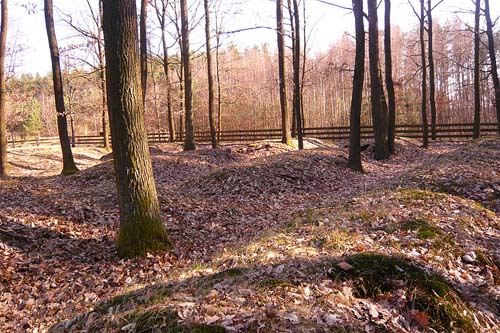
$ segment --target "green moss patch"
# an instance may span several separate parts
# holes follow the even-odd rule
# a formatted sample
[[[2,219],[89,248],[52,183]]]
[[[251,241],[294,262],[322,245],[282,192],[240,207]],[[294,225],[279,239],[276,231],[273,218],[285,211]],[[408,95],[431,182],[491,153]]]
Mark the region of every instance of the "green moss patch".
[[[463,302],[458,294],[450,284],[440,275],[427,273],[424,269],[416,265],[406,258],[390,256],[374,253],[359,253],[344,259],[354,268],[349,270],[343,270],[334,263],[327,274],[330,278],[341,281],[349,281],[354,287],[355,296],[362,298],[375,298],[381,294],[393,294],[396,290],[403,289],[408,293],[404,306],[408,310],[417,310],[427,313],[430,318],[430,323],[433,328],[447,331],[453,327],[465,332],[471,332],[476,331],[469,307]]]

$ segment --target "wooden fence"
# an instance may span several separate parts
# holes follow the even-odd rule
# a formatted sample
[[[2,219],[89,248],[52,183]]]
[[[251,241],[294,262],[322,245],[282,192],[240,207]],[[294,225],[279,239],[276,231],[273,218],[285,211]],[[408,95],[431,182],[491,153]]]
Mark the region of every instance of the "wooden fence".
[[[222,131],[219,135],[219,142],[242,142],[277,139],[281,138],[281,129],[259,129],[257,130],[238,130]],[[458,124],[436,124],[436,138],[440,140],[463,139],[469,139],[473,137],[473,123],[462,123]],[[331,140],[336,141],[349,139],[349,126],[341,127],[321,127],[303,128],[304,137],[311,137],[326,140]],[[421,125],[396,125],[396,136],[420,139],[422,138],[422,130]],[[99,135],[94,135],[90,136],[75,136],[74,141],[75,145],[101,145],[103,142],[103,137]],[[54,143],[58,141],[57,138],[40,138],[38,139],[10,142],[13,145],[27,144],[38,145],[45,143]],[[164,143],[169,141],[169,132],[162,132],[160,133],[148,133],[148,139],[150,143]],[[483,123],[481,126],[481,135],[496,135],[498,127],[496,123]],[[210,132],[206,131],[195,132],[195,142],[204,143],[210,142]],[[361,135],[362,139],[369,139],[373,137],[373,131],[371,126],[362,126],[361,131]],[[181,142],[185,139],[183,133],[176,133],[176,142]],[[429,127],[429,138],[431,138],[430,125]]]

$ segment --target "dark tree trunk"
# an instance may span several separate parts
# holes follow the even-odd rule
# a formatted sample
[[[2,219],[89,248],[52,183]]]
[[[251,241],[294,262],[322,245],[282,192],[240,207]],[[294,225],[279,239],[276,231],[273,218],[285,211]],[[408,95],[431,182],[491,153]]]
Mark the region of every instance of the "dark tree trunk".
[[[365,35],[363,11],[363,0],[352,0],[356,31],[356,47],[355,64],[353,82],[350,116],[350,141],[348,165],[352,170],[362,172],[361,153],[360,145],[361,137],[361,116],[363,87],[364,75],[365,53]]]
[[[60,64],[59,53],[54,25],[53,8],[52,0],[44,0],[44,6],[45,20],[49,46],[51,58],[54,92],[57,115],[57,121],[59,137],[63,158],[63,167],[62,174],[71,174],[78,171],[74,161],[68,132],[67,119],[67,114],[65,108],[64,99],[63,85]]]
[[[194,135],[192,101],[192,79],[191,70],[190,47],[189,36],[190,32],[189,27],[187,1],[185,0],[180,0],[181,10],[181,18],[182,60],[184,68],[184,83],[185,127],[185,133],[186,131],[184,146],[184,150],[195,150],[196,147]]]
[[[431,136],[432,140],[436,140],[436,124],[437,114],[435,94],[436,89],[435,86],[435,66],[434,62],[433,39],[433,31],[432,4],[432,0],[428,0],[428,6],[427,10],[428,20],[428,30],[427,28],[428,36],[428,50],[429,72],[429,96],[431,119]]]
[[[374,158],[377,160],[381,160],[388,159],[390,155],[387,140],[387,118],[386,109],[382,108],[383,96],[383,89],[380,78],[379,55],[378,28],[377,0],[368,0],[369,39],[369,57],[371,88],[371,102],[373,127],[375,139],[375,145]]]
[[[385,66],[386,87],[388,98],[388,149],[391,154],[395,154],[395,138],[396,116],[396,109],[395,94],[392,71],[392,61],[391,38],[391,0],[385,0],[385,18],[384,22],[385,26],[384,33]]]
[[[216,65],[216,70],[217,92],[217,111],[218,115],[217,116],[218,120],[217,125],[218,137],[218,141],[222,141],[222,94],[221,87],[220,64],[220,56],[219,52],[220,48],[220,33],[221,32],[217,31],[216,38],[216,44],[217,42],[216,49],[215,59]]]
[[[493,24],[491,18],[490,8],[489,4],[489,0],[485,0],[485,13],[487,28],[488,46],[490,58],[491,66],[491,74],[493,82],[493,86],[495,91],[495,102],[497,118],[498,128],[498,133],[500,136],[500,81],[498,75],[498,70],[496,61],[495,46],[493,31]]]
[[[210,16],[209,5],[208,0],[204,0],[205,20],[205,33],[206,41],[207,63],[208,95],[209,109],[208,107],[209,115],[209,123],[211,139],[212,148],[217,148],[218,145],[217,140],[217,134],[215,121],[214,114],[215,105],[214,96],[214,89],[213,68],[212,53],[211,46],[210,23]]]
[[[297,127],[297,131],[298,147],[300,150],[304,148],[303,142],[302,113],[301,89],[300,70],[300,55],[301,51],[300,26],[299,10],[298,5],[298,0],[292,0],[293,4],[294,30],[293,58],[293,70],[294,92],[294,98],[293,98]]]
[[[6,108],[5,104],[6,96],[6,84],[5,61],[6,45],[8,25],[8,0],[1,0],[1,14],[0,37],[0,177],[7,176],[9,175],[7,156],[7,145],[6,116]]]
[[[423,141],[423,147],[426,148],[428,147],[428,130],[427,107],[427,68],[425,46],[425,25],[425,11],[424,0],[420,0],[420,31],[419,35],[420,37],[421,59],[422,64],[421,68],[422,72],[422,82],[421,86],[422,92],[421,106]]]
[[[475,15],[474,38],[474,121],[473,138],[477,140],[480,136],[481,111],[480,80],[480,44],[481,40],[480,33],[480,24],[481,4],[481,0],[475,0]]]
[[[149,0],[141,0],[140,25],[140,56],[141,78],[142,92],[143,104],[146,101],[147,85],[148,68],[147,64],[148,52],[147,28],[147,24],[148,8]]]
[[[292,58],[294,57],[295,43],[296,42],[295,37],[295,24],[294,17],[291,0],[287,0],[287,4],[289,17],[290,21],[290,30],[292,46]],[[292,121],[291,136],[294,138],[298,137],[297,136],[297,116],[296,111],[297,111],[295,107],[296,93],[295,89],[293,89],[292,94]],[[294,69],[294,65],[292,60],[292,72]]]
[[[97,40],[99,64],[100,79],[102,98],[102,111],[101,116],[102,122],[103,144],[104,149],[110,149],[109,140],[108,122],[107,109],[106,84],[105,63],[105,59],[103,46],[102,31],[102,23],[103,11],[102,13],[103,0],[99,0],[99,14],[98,41]]]
[[[281,115],[282,137],[282,143],[289,145],[292,145],[292,139],[290,129],[290,117],[287,102],[286,75],[285,40],[283,21],[283,0],[277,0],[276,3],[277,35],[278,58],[279,70],[279,81],[280,103]]]
[[[137,14],[134,0],[106,0],[104,4],[104,25],[105,48],[107,63],[107,82],[108,104],[112,136],[113,153],[120,212],[120,229],[117,241],[117,249],[119,257],[131,257],[145,254],[150,251],[169,250],[171,246],[166,230],[161,220],[159,205],[157,197],[144,122],[144,108],[142,98],[137,30]]]

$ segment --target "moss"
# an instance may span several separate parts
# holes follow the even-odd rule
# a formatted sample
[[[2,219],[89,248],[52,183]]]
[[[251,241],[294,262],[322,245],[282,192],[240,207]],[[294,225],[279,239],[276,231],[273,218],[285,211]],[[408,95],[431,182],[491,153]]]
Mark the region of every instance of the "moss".
[[[249,270],[245,268],[234,267],[205,277],[201,279],[200,280],[198,284],[201,288],[211,288],[216,284],[221,282],[229,278],[235,278],[243,275]]]
[[[380,294],[391,293],[398,289],[405,288],[410,296],[405,306],[409,310],[415,309],[426,312],[431,318],[431,323],[434,328],[440,330],[447,330],[454,326],[466,331],[475,331],[473,320],[469,315],[470,311],[468,307],[460,298],[452,286],[441,276],[428,273],[404,257],[393,257],[375,253],[360,253],[346,258],[346,262],[354,266],[352,270],[344,271],[335,264],[331,267],[328,276],[334,279],[352,282],[356,296],[363,298],[374,298]]]
[[[181,322],[176,312],[168,309],[151,309],[142,311],[131,314],[126,319],[128,323],[135,324],[135,332],[157,332],[180,333],[222,333],[227,331],[224,328],[216,325],[194,324]]]
[[[290,282],[284,279],[272,278],[265,278],[261,280],[260,280],[257,285],[258,288],[266,290],[275,288],[281,286],[286,285],[290,284],[288,283]]]
[[[118,256],[122,258],[130,258],[143,255],[147,253],[171,250],[172,246],[166,230],[160,218],[142,217],[139,222],[138,217],[133,217],[126,223],[122,223],[120,229],[116,245]]]
[[[404,222],[401,227],[401,230],[406,231],[416,231],[417,235],[420,240],[432,240],[432,247],[436,249],[444,249],[449,247],[455,244],[453,238],[445,233],[440,229],[429,222],[425,220],[421,219],[412,219]]]
[[[419,190],[409,189],[411,190],[407,190],[401,191],[401,198],[403,201],[410,202],[414,200],[421,200],[434,199],[439,198],[443,196],[442,194],[426,190]]]
[[[306,209],[295,217],[294,219],[287,224],[286,228],[288,229],[292,229],[297,228],[301,226],[312,225],[318,225],[319,223],[319,217],[317,213],[314,209]]]
[[[79,170],[75,165],[67,167],[65,166],[62,171],[61,174],[67,176],[67,175],[71,175],[77,173]]]

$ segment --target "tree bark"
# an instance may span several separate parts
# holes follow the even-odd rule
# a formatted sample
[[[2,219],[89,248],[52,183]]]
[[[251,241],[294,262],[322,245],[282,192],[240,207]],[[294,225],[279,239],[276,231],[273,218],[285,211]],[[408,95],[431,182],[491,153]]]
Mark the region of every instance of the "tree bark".
[[[301,91],[300,68],[300,55],[301,51],[300,24],[298,0],[292,0],[293,4],[294,30],[293,58],[293,70],[294,92],[294,98],[293,98],[297,127],[297,131],[298,147],[301,151],[304,147],[303,142],[302,113],[302,109],[301,108],[302,104]]]
[[[117,189],[120,212],[120,229],[117,241],[117,252],[120,257],[132,257],[154,251],[171,249],[171,245],[165,228],[161,220],[159,205],[150,157],[144,120],[144,108],[142,98],[137,30],[137,14],[134,0],[106,0],[104,4],[104,31],[105,43],[108,103],[112,136],[112,140]]]
[[[493,31],[493,24],[491,18],[490,8],[489,4],[489,0],[485,0],[485,12],[487,32],[488,42],[488,47],[491,65],[491,73],[495,95],[495,104],[497,117],[498,129],[498,133],[500,136],[500,80],[498,76],[498,70],[496,60],[496,54],[494,38]]]
[[[98,39],[97,43],[98,49],[99,67],[100,79],[102,98],[102,122],[103,144],[104,149],[110,149],[109,139],[107,108],[106,86],[105,61],[103,40],[102,37],[102,26],[103,10],[102,8],[103,4],[103,0],[99,0],[99,14]]]
[[[190,47],[189,36],[190,32],[189,28],[187,0],[180,0],[181,10],[182,57],[182,59],[184,70],[184,85],[185,127],[186,137],[185,135],[184,150],[187,151],[196,149],[194,134],[192,102],[192,77],[191,70]]]
[[[393,81],[392,66],[391,32],[391,0],[385,0],[385,18],[384,22],[385,26],[384,33],[385,66],[386,87],[388,98],[388,149],[391,154],[395,154],[395,137],[396,115],[396,106],[394,85]]]
[[[421,86],[422,93],[421,100],[422,129],[423,135],[423,147],[426,148],[428,147],[428,130],[427,107],[427,67],[425,49],[425,39],[424,35],[425,29],[425,11],[424,0],[420,0],[420,30],[419,34],[420,38],[421,58],[422,81]]]
[[[216,125],[215,123],[214,112],[215,107],[214,94],[213,62],[212,58],[210,26],[210,13],[208,0],[204,0],[205,20],[205,32],[206,42],[207,64],[208,95],[208,101],[209,123],[211,140],[212,148],[218,148]]]
[[[353,10],[355,20],[356,40],[356,45],[355,64],[353,82],[350,115],[350,140],[348,165],[352,170],[362,172],[361,153],[360,145],[361,141],[361,116],[365,59],[365,35],[363,11],[363,0],[352,0]]]
[[[480,33],[480,24],[481,4],[481,0],[475,0],[475,15],[474,38],[474,117],[473,138],[477,140],[480,136],[481,111],[480,80],[480,44],[481,40]]]
[[[45,21],[51,58],[54,92],[57,115],[57,121],[59,137],[63,158],[63,167],[62,174],[66,175],[76,173],[78,169],[75,164],[73,157],[70,140],[68,135],[67,116],[64,103],[64,95],[59,53],[55,31],[54,25],[53,6],[52,0],[44,0],[44,5]]]
[[[282,143],[289,145],[292,145],[290,117],[287,102],[286,75],[285,42],[285,38],[283,22],[283,0],[276,0],[277,34],[278,59],[279,71],[279,83],[280,103],[281,115],[282,137]]]
[[[147,67],[148,53],[147,26],[148,8],[149,0],[141,0],[140,25],[140,58],[141,76],[142,96],[144,105],[146,100],[147,87],[148,65]]]
[[[437,114],[435,94],[436,89],[435,86],[435,71],[433,43],[433,29],[432,6],[432,0],[428,0],[428,6],[427,10],[428,20],[428,27],[427,31],[428,35],[428,50],[429,72],[429,98],[431,118],[431,136],[432,140],[436,140],[436,124]]]
[[[7,157],[7,150],[6,109],[5,100],[6,102],[6,82],[5,63],[6,45],[8,25],[8,0],[1,0],[1,14],[0,37],[0,177],[9,176],[9,171]]]
[[[386,110],[382,107],[383,97],[383,90],[380,78],[379,55],[378,28],[377,0],[368,0],[369,39],[369,60],[371,87],[371,101],[373,128],[375,140],[375,145],[374,158],[377,160],[389,159],[389,150],[387,140],[387,117]]]

